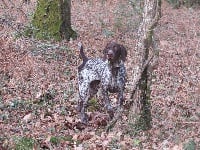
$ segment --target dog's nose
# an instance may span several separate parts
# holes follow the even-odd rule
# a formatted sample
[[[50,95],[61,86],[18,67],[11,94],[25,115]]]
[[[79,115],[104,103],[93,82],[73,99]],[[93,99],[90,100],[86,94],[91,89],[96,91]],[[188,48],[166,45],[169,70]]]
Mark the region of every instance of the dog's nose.
[[[108,53],[107,54],[109,58],[112,58],[113,56],[114,55],[112,50],[108,50]]]

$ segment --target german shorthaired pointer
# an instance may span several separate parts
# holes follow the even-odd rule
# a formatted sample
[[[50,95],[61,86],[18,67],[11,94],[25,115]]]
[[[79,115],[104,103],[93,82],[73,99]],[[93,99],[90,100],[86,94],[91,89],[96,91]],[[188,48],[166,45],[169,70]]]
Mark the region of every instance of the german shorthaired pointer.
[[[97,93],[99,88],[102,90],[103,99],[105,102],[105,106],[111,118],[113,117],[113,110],[109,99],[108,92],[113,93],[118,93],[118,104],[120,107],[123,103],[123,98],[124,100],[123,94],[125,86],[126,78],[126,70],[124,64],[125,59],[126,61],[127,52],[124,46],[116,43],[115,42],[111,42],[106,45],[106,46],[104,50],[104,58],[96,58],[88,59],[85,55],[83,51],[83,47],[81,43],[79,43],[80,55],[83,61],[83,62],[78,68],[78,76],[79,92],[80,100],[78,106],[78,111],[80,112],[81,116],[81,122],[87,124],[88,120],[88,118],[85,112],[87,107],[87,102]]]

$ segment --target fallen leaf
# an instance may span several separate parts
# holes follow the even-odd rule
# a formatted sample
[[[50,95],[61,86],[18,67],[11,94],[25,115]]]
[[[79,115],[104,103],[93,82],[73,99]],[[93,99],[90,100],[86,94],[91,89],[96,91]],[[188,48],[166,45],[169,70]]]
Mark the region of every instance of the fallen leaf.
[[[22,120],[24,123],[28,123],[31,122],[32,118],[33,120],[33,116],[32,113],[28,113],[30,114],[25,115]]]

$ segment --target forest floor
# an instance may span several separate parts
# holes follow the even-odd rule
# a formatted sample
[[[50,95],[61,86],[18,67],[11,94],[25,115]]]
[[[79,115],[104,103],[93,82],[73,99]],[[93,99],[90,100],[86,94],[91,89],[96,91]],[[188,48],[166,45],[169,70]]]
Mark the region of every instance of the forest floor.
[[[34,147],[34,149],[74,149],[78,150],[85,149],[122,149],[126,150],[131,149],[136,150],[141,149],[152,150],[150,149],[180,150],[188,148],[193,148],[200,149],[200,34],[200,8],[187,8],[183,7],[176,9],[164,1],[162,7],[162,16],[156,29],[155,33],[159,55],[156,66],[153,67],[153,76],[151,88],[152,124],[152,128],[147,131],[135,131],[128,122],[128,118],[124,115],[114,128],[108,133],[105,132],[105,124],[99,124],[94,118],[101,116],[106,116],[103,111],[99,112],[99,104],[95,101],[91,104],[92,106],[88,112],[92,118],[89,126],[83,129],[79,124],[79,118],[76,110],[76,106],[78,98],[77,79],[77,67],[81,62],[76,44],[81,41],[88,56],[93,57],[101,56],[104,48],[107,42],[114,40],[124,45],[128,51],[128,59],[126,63],[129,80],[131,76],[132,67],[128,61],[134,58],[134,49],[137,38],[137,29],[140,22],[139,15],[142,11],[133,9],[131,1],[114,0],[100,1],[84,0],[86,1],[72,1],[72,26],[79,35],[77,40],[64,41],[59,42],[49,41],[40,41],[33,38],[29,38],[23,35],[24,26],[29,25],[36,6],[36,0],[32,0],[28,5],[19,0],[13,2],[5,0],[0,2],[0,114],[0,149],[32,149],[29,147]],[[127,102],[130,98],[131,84],[128,81],[125,95]]]

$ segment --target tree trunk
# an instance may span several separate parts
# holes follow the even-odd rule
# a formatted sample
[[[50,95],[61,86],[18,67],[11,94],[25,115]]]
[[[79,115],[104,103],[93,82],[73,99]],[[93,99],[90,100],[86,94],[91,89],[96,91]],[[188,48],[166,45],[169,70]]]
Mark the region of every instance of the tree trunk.
[[[133,125],[138,129],[136,130],[141,129],[145,130],[150,128],[151,126],[151,114],[150,93],[150,77],[151,73],[148,70],[149,64],[151,60],[154,56],[155,55],[154,44],[154,33],[153,33],[161,14],[161,0],[144,0],[143,17],[142,23],[140,24],[138,32],[138,40],[135,48],[137,52],[136,57],[134,57],[134,62],[136,62],[136,64],[133,63],[135,67],[134,68],[131,82],[133,85],[133,90],[131,98],[131,102],[129,114],[129,123]]]
[[[72,30],[71,25],[71,10],[70,12],[71,1],[69,0],[38,0],[38,4],[32,22],[32,24],[33,26],[30,32],[28,33],[39,39],[48,39],[46,40],[53,39],[58,40],[65,39],[69,40],[70,38],[74,38],[76,37],[76,33]]]

